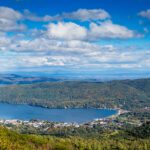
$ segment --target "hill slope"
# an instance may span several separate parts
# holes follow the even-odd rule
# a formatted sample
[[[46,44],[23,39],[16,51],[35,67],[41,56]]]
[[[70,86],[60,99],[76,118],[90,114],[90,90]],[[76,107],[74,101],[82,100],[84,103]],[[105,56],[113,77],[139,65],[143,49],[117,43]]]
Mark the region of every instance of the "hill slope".
[[[80,82],[76,81],[64,82],[52,82],[40,83],[24,85],[16,85],[0,86],[0,102],[4,102],[22,104],[27,104],[40,106],[44,107],[55,108],[62,108],[67,107],[71,108],[80,107],[108,107],[112,108],[117,107],[132,110],[146,107],[150,107],[150,79],[143,79],[139,80],[124,80],[120,81],[100,82]]]
[[[100,149],[109,150],[115,149],[122,150],[130,150],[128,149],[134,150],[132,149],[141,150],[148,150],[148,149],[150,145],[149,139],[132,138],[132,140],[124,138],[119,136],[115,136],[115,138],[109,138],[109,137],[102,139],[85,139],[77,137],[60,138],[48,136],[32,135],[27,135],[19,134],[15,132],[2,127],[0,127],[0,148],[1,150],[5,149],[10,150],[102,150]]]

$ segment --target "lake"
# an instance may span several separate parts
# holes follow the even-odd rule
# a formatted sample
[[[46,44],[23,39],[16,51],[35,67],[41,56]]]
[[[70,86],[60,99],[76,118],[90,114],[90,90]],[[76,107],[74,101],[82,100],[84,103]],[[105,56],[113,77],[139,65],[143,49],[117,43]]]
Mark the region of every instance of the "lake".
[[[117,113],[117,110],[101,109],[90,109],[92,108],[86,109],[50,109],[39,107],[26,105],[22,105],[10,104],[0,103],[0,119],[13,119],[28,120],[32,119],[45,120],[56,122],[70,122],[83,123],[94,120],[94,119],[99,118],[103,118],[108,117]]]

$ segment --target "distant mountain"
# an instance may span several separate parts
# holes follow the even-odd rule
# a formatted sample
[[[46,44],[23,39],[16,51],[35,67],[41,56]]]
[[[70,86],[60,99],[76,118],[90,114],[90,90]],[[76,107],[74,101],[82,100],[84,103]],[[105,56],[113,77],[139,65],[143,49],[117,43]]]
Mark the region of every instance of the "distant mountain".
[[[101,80],[93,79],[84,79],[76,78],[78,79],[73,78],[61,77],[56,77],[52,76],[54,77],[42,76],[28,76],[30,75],[25,76],[14,74],[0,74],[0,85],[10,85],[15,84],[13,85],[18,84],[30,84],[34,83],[49,82],[58,82],[62,81],[60,82],[65,81],[78,81],[83,80],[81,81],[96,82]]]
[[[48,82],[48,81],[52,82],[56,82],[62,80],[60,79],[45,77],[30,77],[22,76],[14,74],[0,74],[0,85],[4,85],[17,84],[29,84],[43,82]]]

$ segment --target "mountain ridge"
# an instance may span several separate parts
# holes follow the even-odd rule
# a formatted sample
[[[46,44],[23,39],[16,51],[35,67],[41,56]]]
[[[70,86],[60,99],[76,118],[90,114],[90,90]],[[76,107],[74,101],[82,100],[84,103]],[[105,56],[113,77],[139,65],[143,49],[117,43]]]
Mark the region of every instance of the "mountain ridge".
[[[149,95],[150,87],[150,78],[145,79],[129,80],[119,80],[103,82],[98,82],[76,81],[51,82],[44,82],[40,83],[28,84],[5,85],[0,87],[0,102],[3,102],[19,104],[26,104],[44,107],[53,108],[85,108],[89,107],[100,108],[121,108],[129,110],[134,109],[143,109],[146,107],[150,107],[150,93]]]

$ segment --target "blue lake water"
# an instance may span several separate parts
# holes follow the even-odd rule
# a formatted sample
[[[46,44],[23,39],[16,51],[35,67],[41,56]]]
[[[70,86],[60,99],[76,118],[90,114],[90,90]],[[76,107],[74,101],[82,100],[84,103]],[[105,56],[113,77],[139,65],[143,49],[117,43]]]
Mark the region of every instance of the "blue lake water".
[[[49,109],[40,107],[25,105],[20,105],[10,104],[0,103],[0,119],[13,119],[28,120],[32,119],[45,120],[57,122],[71,122],[82,123],[86,122],[91,121],[97,118],[103,118],[116,114],[117,112],[116,110],[102,109]]]

